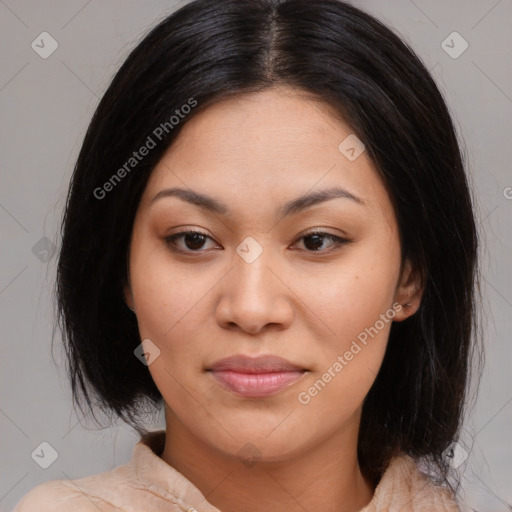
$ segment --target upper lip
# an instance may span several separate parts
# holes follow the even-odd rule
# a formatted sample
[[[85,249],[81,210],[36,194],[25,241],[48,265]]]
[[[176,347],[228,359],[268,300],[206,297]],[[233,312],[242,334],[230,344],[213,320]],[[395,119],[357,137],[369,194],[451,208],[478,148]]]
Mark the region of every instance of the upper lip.
[[[242,373],[274,373],[281,372],[304,371],[305,369],[286,360],[280,357],[272,355],[268,355],[253,357],[242,355],[236,355],[221,359],[214,363],[208,370],[213,371],[230,371]]]

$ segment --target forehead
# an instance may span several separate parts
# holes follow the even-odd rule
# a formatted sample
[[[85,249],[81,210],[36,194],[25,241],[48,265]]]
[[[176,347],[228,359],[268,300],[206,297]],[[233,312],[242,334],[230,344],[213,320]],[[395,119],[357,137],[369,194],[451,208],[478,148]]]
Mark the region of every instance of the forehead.
[[[238,154],[241,158],[244,153],[256,154],[258,148],[262,150],[258,156],[263,157],[271,151],[293,151],[300,152],[300,148],[317,149],[328,149],[345,133],[349,134],[353,131],[341,118],[331,106],[304,91],[283,87],[277,87],[256,93],[243,94],[224,99],[206,108],[186,123],[178,137],[173,144],[172,152],[179,152],[181,146],[186,143],[188,147],[202,145],[210,151],[229,151],[231,155]]]
[[[355,137],[351,128],[331,106],[304,92],[288,88],[274,88],[262,92],[241,95],[223,100],[204,109],[185,122],[178,136],[155,168],[148,182],[143,201],[148,203],[161,189],[175,187],[187,188],[223,199],[224,203],[238,206],[244,204],[262,208],[266,204],[302,195],[317,188],[340,186],[381,210],[390,207],[389,199],[378,172],[364,150],[355,160],[348,159],[339,146],[349,137]]]

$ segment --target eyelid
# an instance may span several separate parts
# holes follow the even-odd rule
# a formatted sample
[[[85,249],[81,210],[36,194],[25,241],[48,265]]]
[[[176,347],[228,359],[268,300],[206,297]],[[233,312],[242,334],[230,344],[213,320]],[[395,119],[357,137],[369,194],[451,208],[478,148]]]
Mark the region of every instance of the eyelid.
[[[330,236],[335,237],[342,239],[346,239],[348,242],[349,238],[348,235],[342,232],[342,234],[335,234],[325,230],[330,228],[314,227],[316,228],[311,228],[301,233],[298,238],[299,239],[306,236],[317,234]]]

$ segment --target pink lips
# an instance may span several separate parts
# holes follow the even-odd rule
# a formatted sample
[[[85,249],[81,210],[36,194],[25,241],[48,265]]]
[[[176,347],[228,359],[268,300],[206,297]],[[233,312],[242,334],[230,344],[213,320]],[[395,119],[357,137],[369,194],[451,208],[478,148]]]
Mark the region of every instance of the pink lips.
[[[209,370],[212,375],[223,387],[244,397],[266,397],[274,394],[296,382],[307,370],[276,356],[262,356],[255,358],[241,355],[230,357],[217,361]]]

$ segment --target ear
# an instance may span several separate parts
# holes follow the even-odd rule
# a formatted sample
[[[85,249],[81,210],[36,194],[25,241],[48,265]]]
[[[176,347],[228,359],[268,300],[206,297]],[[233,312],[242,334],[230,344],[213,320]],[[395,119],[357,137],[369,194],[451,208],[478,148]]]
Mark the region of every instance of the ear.
[[[416,313],[420,306],[423,292],[423,285],[421,277],[409,260],[406,260],[397,287],[395,294],[395,302],[401,305],[401,308],[396,310],[394,321],[403,321]]]

